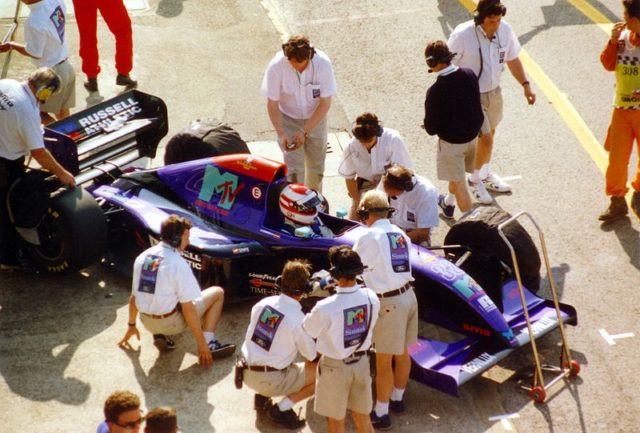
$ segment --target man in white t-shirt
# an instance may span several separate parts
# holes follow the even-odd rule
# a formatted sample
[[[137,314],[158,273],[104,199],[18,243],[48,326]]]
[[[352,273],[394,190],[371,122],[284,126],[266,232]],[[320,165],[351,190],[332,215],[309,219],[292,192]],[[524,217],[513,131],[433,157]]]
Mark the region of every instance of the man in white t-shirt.
[[[267,97],[267,108],[270,119],[276,131],[278,143],[284,154],[284,160],[288,169],[288,180],[293,183],[303,183],[321,193],[325,163],[327,140],[327,122],[326,117],[331,105],[332,98],[336,91],[336,84],[331,62],[325,53],[314,48],[306,36],[296,35],[289,38],[282,46],[282,52],[277,53],[269,64],[265,73],[261,88],[263,95]]]
[[[526,76],[522,63],[518,57],[521,47],[510,25],[502,19],[506,12],[506,7],[498,0],[479,0],[474,19],[458,25],[451,34],[447,43],[451,52],[459,54],[452,62],[461,67],[473,70],[478,78],[482,103],[485,113],[485,119],[477,145],[473,173],[470,179],[474,187],[474,194],[481,203],[490,204],[493,200],[487,189],[498,192],[509,192],[512,188],[495,173],[491,172],[490,162],[492,153],[495,131],[503,116],[503,105],[500,84],[502,73],[506,64],[514,78],[522,85],[525,98],[530,105],[535,103],[536,97]]]
[[[6,203],[7,194],[11,185],[25,174],[25,156],[29,154],[45,169],[57,176],[62,184],[75,187],[75,180],[73,175],[60,165],[45,147],[39,113],[39,106],[57,91],[60,81],[54,70],[47,68],[41,68],[31,73],[26,81],[20,82],[10,79],[0,80],[0,266],[9,267],[16,266],[17,235],[9,221]]]
[[[64,0],[20,0],[30,8],[30,14],[24,24],[24,33],[25,45],[12,41],[0,45],[0,52],[5,52],[12,49],[32,59],[37,68],[45,67],[52,68],[60,78],[61,83],[59,91],[48,100],[40,109],[45,125],[55,120],[46,113],[52,113],[57,120],[69,116],[71,108],[75,107],[75,70],[68,60],[68,50],[65,35],[66,13],[66,6]]]
[[[373,113],[366,112],[357,117],[352,130],[353,138],[346,144],[338,171],[341,176],[345,178],[346,187],[352,202],[348,217],[353,220],[357,219],[357,209],[362,195],[367,191],[376,188],[386,168],[395,163],[401,164],[408,168],[413,168],[413,164],[405,143],[398,131],[388,128],[383,128],[377,116]]]
[[[438,209],[439,192],[433,184],[423,177],[416,175],[409,169],[399,164],[395,164],[388,168],[382,178],[381,184],[382,188],[391,200],[390,206],[396,210],[390,217],[390,222],[403,230],[414,244],[419,244],[426,247],[430,246],[431,232],[439,224]]]
[[[167,336],[179,334],[189,327],[197,343],[200,365],[210,366],[213,359],[228,357],[235,352],[235,344],[222,344],[216,339],[215,330],[221,316],[224,299],[224,293],[221,287],[213,286],[201,291],[192,270],[181,254],[188,246],[191,222],[183,217],[172,215],[162,222],[160,233],[162,242],[146,250],[136,258],[133,269],[132,292],[129,302],[128,330],[118,344],[125,349],[128,345],[128,340],[134,335],[139,339],[140,335],[135,323],[139,312],[143,326],[154,335],[154,344],[161,350],[174,349],[176,344]]]

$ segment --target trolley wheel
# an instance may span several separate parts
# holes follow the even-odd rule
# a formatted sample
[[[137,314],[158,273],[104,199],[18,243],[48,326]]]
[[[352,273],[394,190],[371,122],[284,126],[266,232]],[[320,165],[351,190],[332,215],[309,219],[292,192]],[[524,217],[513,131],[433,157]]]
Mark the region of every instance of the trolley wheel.
[[[542,403],[545,401],[546,397],[546,393],[544,387],[537,386],[530,389],[529,394],[532,400],[536,403]]]
[[[578,361],[574,360],[570,362],[565,364],[565,368],[568,368],[570,371],[569,375],[572,377],[575,377],[579,375],[581,368],[581,367]]]

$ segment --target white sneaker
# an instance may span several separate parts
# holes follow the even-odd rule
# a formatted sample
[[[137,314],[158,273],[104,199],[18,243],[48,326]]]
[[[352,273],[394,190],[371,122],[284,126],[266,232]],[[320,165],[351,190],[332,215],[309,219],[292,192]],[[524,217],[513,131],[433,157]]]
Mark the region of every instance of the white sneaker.
[[[494,201],[492,196],[488,192],[483,183],[476,184],[472,184],[472,192],[474,197],[482,204],[490,204]]]
[[[504,193],[511,191],[511,186],[503,180],[495,173],[491,172],[486,178],[482,180],[482,182],[487,190],[490,190],[495,192]]]

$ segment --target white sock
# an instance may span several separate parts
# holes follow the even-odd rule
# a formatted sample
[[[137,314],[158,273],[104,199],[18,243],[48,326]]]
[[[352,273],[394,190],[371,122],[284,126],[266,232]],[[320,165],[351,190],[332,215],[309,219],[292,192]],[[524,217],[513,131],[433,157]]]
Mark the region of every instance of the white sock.
[[[204,331],[203,333],[204,335],[205,341],[208,343],[214,341],[215,341],[215,333],[213,332]]]
[[[294,404],[292,400],[291,400],[287,397],[283,398],[278,404],[278,406],[279,410],[283,412],[292,409]]]
[[[452,193],[447,193],[445,196],[444,201],[445,205],[450,206],[455,206],[456,202],[456,200],[455,195],[451,194]]]
[[[487,163],[483,165],[480,170],[480,178],[482,179],[486,179],[490,173],[491,172],[491,168],[490,163]]]
[[[391,400],[396,401],[401,401],[403,398],[403,396],[405,389],[398,389],[394,387],[391,396]]]
[[[480,169],[474,169],[474,170],[471,176],[471,182],[475,183],[476,184],[480,182]]]
[[[375,408],[375,412],[378,417],[381,417],[388,414],[389,412],[389,402],[385,403],[379,402],[381,401],[376,401]]]

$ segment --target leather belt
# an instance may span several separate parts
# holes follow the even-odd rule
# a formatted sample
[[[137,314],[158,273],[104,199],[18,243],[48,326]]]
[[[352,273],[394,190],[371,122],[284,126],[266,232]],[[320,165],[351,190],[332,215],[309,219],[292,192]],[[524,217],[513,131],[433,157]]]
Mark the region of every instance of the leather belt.
[[[57,66],[63,63],[68,60],[68,58],[64,58],[64,59],[57,63],[56,64],[55,66]]]
[[[285,369],[280,369],[269,366],[254,365],[250,365],[246,368],[252,371],[261,372],[270,372],[281,371]]]
[[[159,319],[166,318],[174,314],[178,311],[176,306],[174,309],[169,312],[165,314],[158,315],[145,313],[139,313],[145,316],[150,317],[154,319]]]
[[[348,365],[356,362],[360,360],[362,356],[366,355],[369,352],[366,350],[360,350],[355,352],[348,357],[343,359],[342,361],[346,364]]]
[[[387,298],[397,296],[411,289],[412,287],[411,283],[409,282],[402,286],[401,288],[389,291],[386,292],[381,294],[377,294],[378,298]]]

